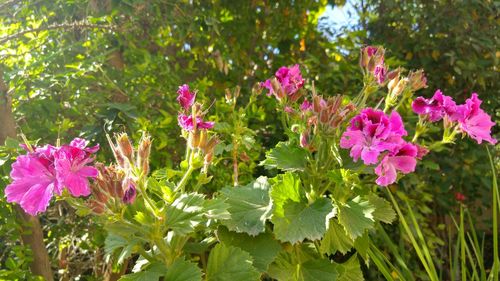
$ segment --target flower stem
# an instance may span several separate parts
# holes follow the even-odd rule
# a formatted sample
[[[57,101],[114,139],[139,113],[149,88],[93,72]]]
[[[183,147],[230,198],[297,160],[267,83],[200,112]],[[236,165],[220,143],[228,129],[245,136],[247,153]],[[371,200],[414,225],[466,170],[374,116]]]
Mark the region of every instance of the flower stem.
[[[176,191],[181,190],[179,191],[184,192],[184,188],[187,183],[188,180],[194,170],[193,165],[192,167],[191,162],[188,167],[188,169],[184,175],[181,180],[178,184],[175,189]]]

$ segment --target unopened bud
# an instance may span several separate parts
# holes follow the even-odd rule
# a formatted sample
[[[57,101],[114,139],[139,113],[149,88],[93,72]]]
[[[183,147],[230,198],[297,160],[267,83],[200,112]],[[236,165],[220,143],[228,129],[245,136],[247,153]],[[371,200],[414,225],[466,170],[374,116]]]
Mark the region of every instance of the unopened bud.
[[[132,180],[128,179],[125,179],[123,183],[123,194],[122,201],[127,204],[131,204],[135,201],[136,195],[137,194],[136,187]]]
[[[301,133],[300,138],[300,146],[304,148],[308,148],[309,144],[309,132],[305,131]]]
[[[400,95],[405,89],[408,83],[408,78],[404,78],[399,81],[398,82],[394,88],[390,93],[390,94],[392,97],[396,97]]]
[[[151,137],[148,135],[143,135],[140,142],[138,150],[137,165],[142,171],[145,176],[149,173],[149,158],[151,150]]]
[[[132,144],[129,139],[127,134],[125,133],[121,133],[115,137],[116,139],[117,145],[120,152],[124,157],[129,159],[129,161],[133,161],[133,154],[134,150]]]
[[[423,70],[417,70],[419,71],[412,72],[409,74],[410,88],[411,86],[412,91],[416,91],[420,89],[428,87],[427,86],[427,80],[426,78]]]

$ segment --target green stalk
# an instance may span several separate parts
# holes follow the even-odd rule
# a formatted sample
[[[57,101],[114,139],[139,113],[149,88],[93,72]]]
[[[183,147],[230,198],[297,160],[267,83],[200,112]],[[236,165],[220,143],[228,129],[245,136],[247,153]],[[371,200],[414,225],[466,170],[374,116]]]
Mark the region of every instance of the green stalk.
[[[176,187],[175,190],[176,191],[181,190],[179,191],[184,192],[185,185],[186,185],[189,179],[189,178],[194,170],[194,169],[190,162],[187,170],[183,176],[181,180]]]
[[[465,248],[465,240],[464,231],[465,233],[464,226],[464,220],[463,207],[464,206],[460,205],[460,224],[459,228],[460,236],[460,244],[461,268],[461,279],[462,281],[466,281],[466,267]]]
[[[392,194],[388,188],[387,191],[391,200],[400,219],[404,229],[410,240],[416,252],[419,259],[427,273],[431,281],[437,281],[439,280],[437,274],[436,276],[435,271],[431,270],[423,253],[422,250],[416,240],[411,229],[408,224],[402,212],[401,211],[397,202]],[[418,228],[418,225],[415,225],[416,228]]]
[[[374,249],[368,248],[368,254],[377,267],[378,269],[386,279],[386,280],[390,281],[394,281],[394,279],[391,274],[389,269],[386,264],[386,263],[379,257],[384,255],[377,249],[373,245]],[[374,251],[375,249],[376,253]]]
[[[491,167],[493,174],[492,186],[493,192],[493,224],[493,267],[490,274],[490,278],[492,275],[494,281],[498,281],[500,273],[500,262],[498,250],[498,209],[497,209],[500,204],[500,200],[498,192],[498,186],[496,177],[496,173],[494,163],[490,152],[487,146],[486,147],[490,162]]]

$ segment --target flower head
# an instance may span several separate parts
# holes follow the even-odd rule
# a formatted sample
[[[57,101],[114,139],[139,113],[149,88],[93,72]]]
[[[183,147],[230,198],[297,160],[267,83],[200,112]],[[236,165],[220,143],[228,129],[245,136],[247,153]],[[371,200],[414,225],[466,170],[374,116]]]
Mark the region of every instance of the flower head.
[[[184,114],[179,114],[178,117],[178,122],[181,128],[187,131],[193,131],[195,127],[195,125],[193,121],[193,117],[190,115],[188,116]],[[213,122],[207,121],[203,121],[201,117],[196,117],[196,128],[201,129],[209,129],[213,128],[215,123]]]
[[[407,134],[400,116],[396,111],[387,116],[383,111],[370,108],[366,108],[358,115],[351,120],[351,124],[343,134],[340,142],[340,146],[345,149],[351,149],[350,155],[356,162],[360,157],[366,165],[374,164],[378,162],[378,157],[383,151],[390,150],[402,142],[402,136],[408,135]]]
[[[445,95],[438,89],[434,94],[432,98],[428,99],[422,97],[418,97],[414,100],[412,104],[412,108],[414,112],[420,115],[425,115],[430,122],[435,122],[440,120],[446,115],[450,116],[454,116],[456,111],[456,104],[451,97]]]
[[[460,130],[466,133],[472,138],[476,140],[478,144],[481,144],[483,140],[488,142],[492,144],[496,144],[497,140],[491,136],[491,128],[496,124],[491,119],[491,117],[480,108],[482,101],[478,97],[477,93],[473,93],[471,98],[467,99],[465,104],[457,106],[456,111],[453,119],[456,119],[458,122]]]
[[[177,93],[178,95],[177,100],[184,110],[189,110],[189,109],[193,104],[195,100],[196,94],[191,92],[188,85],[184,84],[185,85],[179,86]]]
[[[302,88],[304,84],[304,80],[300,71],[300,67],[297,63],[296,65],[289,67],[284,66],[279,68],[275,74],[275,78],[266,80],[265,82],[260,82],[260,87],[268,89],[268,96],[275,95],[277,99],[282,100],[280,99],[286,96],[293,98],[299,97],[296,94],[300,88]]]
[[[418,151],[416,146],[410,143],[402,142],[397,146],[392,148],[390,152],[384,156],[379,165],[375,169],[375,173],[379,176],[376,180],[376,183],[381,186],[387,186],[395,182],[397,177],[397,171],[407,174],[413,172],[416,166],[416,159]]]
[[[97,177],[97,169],[87,165],[94,160],[89,156],[98,150],[100,146],[87,147],[87,141],[78,138],[73,140],[70,144],[59,147],[48,145],[36,148],[32,152],[28,151],[26,155],[20,155],[12,165],[12,170],[10,175],[13,180],[5,189],[5,194],[8,202],[16,202],[29,214],[34,215],[45,211],[48,206],[51,199],[55,193],[60,195],[64,187],[68,188],[69,192],[74,196],[85,196],[90,194],[90,190],[88,182],[88,177]]]

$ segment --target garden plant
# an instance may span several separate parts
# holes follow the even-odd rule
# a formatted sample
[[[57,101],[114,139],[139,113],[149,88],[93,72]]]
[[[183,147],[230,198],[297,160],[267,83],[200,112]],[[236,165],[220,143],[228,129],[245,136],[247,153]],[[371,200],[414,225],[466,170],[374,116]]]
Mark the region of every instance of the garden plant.
[[[179,85],[177,93],[177,121],[185,149],[175,169],[164,167],[151,170],[152,144],[158,139],[144,130],[136,140],[123,131],[107,135],[107,143],[96,143],[77,137],[48,144],[42,139],[38,143],[23,135],[20,155],[13,159],[10,175],[11,180],[4,190],[7,202],[17,204],[27,213],[34,216],[41,214],[55,201],[65,201],[82,218],[88,217],[105,230],[104,253],[119,270],[125,268],[120,280],[284,280],[364,280],[362,268],[374,266],[387,280],[417,280],[401,259],[399,250],[383,228],[399,219],[429,280],[440,280],[440,275],[410,206],[405,207],[409,215],[404,215],[395,196],[398,181],[406,175],[419,172],[417,166],[420,161],[467,136],[480,145],[497,144],[490,131],[495,124],[481,106],[480,94],[473,93],[463,102],[456,101],[438,88],[431,97],[420,96],[419,91],[428,87],[424,70],[406,70],[400,67],[391,69],[385,62],[385,49],[381,46],[365,46],[360,50],[359,65],[363,74],[363,86],[354,97],[322,93],[303,75],[299,64],[280,67],[271,78],[256,84],[244,97],[238,87],[226,90],[225,98],[214,102],[187,84]],[[465,210],[461,209],[457,226],[461,253],[460,266],[462,280],[498,280],[499,262],[496,249],[491,270],[473,260],[482,260],[478,239],[464,229]],[[248,127],[258,109],[257,102],[262,99],[275,106],[273,117],[263,121],[270,123],[279,123],[284,133],[281,141],[265,153],[264,160],[252,163],[256,138],[262,132]],[[498,249],[497,225],[498,189],[495,176],[492,190],[494,230],[494,248]],[[398,111],[408,103],[411,107],[414,123],[406,121]],[[97,155],[106,146],[112,153],[114,161],[99,161]],[[388,255],[380,249],[379,239],[387,239]],[[427,138],[427,132],[442,131],[440,139]],[[228,113],[216,118],[212,113],[215,107]],[[218,169],[229,169],[230,177],[217,173]],[[469,247],[465,235],[475,243]],[[395,257],[395,263],[387,255]]]

